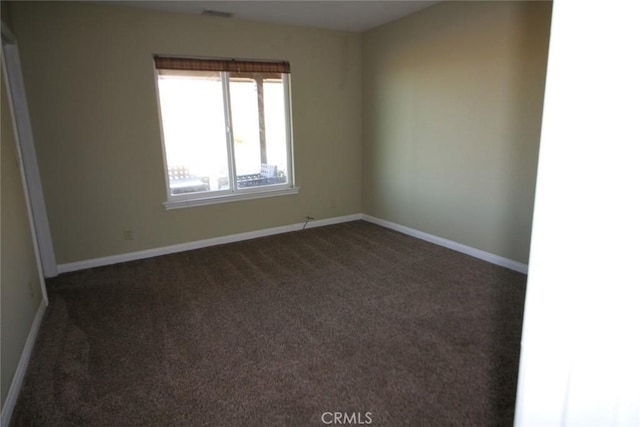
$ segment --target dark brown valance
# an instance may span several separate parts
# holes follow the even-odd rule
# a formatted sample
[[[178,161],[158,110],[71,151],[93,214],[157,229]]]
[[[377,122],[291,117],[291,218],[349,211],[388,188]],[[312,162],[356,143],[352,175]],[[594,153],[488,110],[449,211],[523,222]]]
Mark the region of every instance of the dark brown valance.
[[[259,61],[245,60],[223,59],[211,59],[191,58],[160,56],[156,55],[154,58],[156,69],[173,70],[206,71],[248,72],[249,73],[290,73],[290,64],[286,61]]]

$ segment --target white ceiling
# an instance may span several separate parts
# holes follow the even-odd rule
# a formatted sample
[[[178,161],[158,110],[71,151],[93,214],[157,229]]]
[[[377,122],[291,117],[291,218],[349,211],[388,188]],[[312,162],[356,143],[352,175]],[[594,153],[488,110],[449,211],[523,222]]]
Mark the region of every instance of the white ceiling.
[[[388,1],[322,1],[304,0],[272,1],[268,0],[254,1],[234,0],[236,1],[109,1],[108,4],[121,5],[192,14],[201,14],[204,9],[234,14],[233,18],[253,21],[304,26],[356,32],[362,32],[410,14],[427,7],[438,2],[425,0],[411,1],[400,0]]]

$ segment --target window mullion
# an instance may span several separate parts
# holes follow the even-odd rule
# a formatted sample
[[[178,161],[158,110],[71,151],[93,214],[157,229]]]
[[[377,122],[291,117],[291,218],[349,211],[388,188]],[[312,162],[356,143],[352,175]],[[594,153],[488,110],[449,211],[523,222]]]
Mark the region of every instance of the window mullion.
[[[267,147],[266,140],[265,121],[264,98],[264,85],[263,78],[257,74],[255,78],[257,92],[258,112],[259,128],[260,150],[261,164],[268,164],[267,155]]]
[[[288,168],[287,175],[288,173],[287,182],[293,185],[294,183],[294,177],[293,146],[292,140],[291,113],[290,83],[288,74],[282,74],[284,92],[285,120],[285,126],[287,149],[287,166]]]
[[[234,140],[233,133],[231,107],[230,99],[229,76],[229,72],[221,72],[222,76],[225,119],[227,143],[229,178],[230,191],[237,192],[237,186],[235,164]]]

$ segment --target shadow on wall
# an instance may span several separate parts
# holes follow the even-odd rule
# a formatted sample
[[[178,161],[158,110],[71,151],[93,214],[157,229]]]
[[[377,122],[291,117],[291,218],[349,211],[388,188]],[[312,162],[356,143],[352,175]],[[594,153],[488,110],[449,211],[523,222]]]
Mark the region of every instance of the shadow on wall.
[[[510,137],[515,143],[513,151],[504,165],[510,169],[509,175],[517,178],[508,182],[507,197],[511,199],[520,199],[521,203],[515,204],[507,217],[511,228],[528,230],[527,234],[530,238],[533,212],[543,107],[551,18],[552,3],[531,4],[527,3],[527,8],[519,10],[517,22],[518,31],[514,43],[514,68],[512,89],[512,109],[508,110],[507,121],[511,126]],[[507,235],[504,245],[512,250],[523,245],[514,235]],[[530,191],[531,197],[524,200],[521,195],[523,189]]]

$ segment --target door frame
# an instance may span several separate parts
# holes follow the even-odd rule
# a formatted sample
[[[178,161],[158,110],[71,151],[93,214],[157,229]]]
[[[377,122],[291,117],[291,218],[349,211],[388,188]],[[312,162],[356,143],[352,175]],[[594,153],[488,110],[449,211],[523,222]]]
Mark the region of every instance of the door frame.
[[[6,88],[17,139],[17,146],[25,191],[25,195],[28,201],[27,206],[30,218],[35,247],[44,277],[54,277],[58,275],[58,269],[55,256],[39,170],[33,135],[21,67],[19,52],[16,38],[3,22],[1,24],[2,52],[5,75]],[[42,280],[43,293],[44,299],[48,301],[46,289]]]

